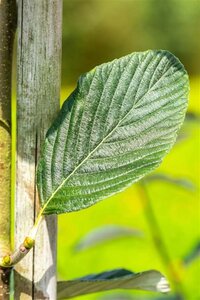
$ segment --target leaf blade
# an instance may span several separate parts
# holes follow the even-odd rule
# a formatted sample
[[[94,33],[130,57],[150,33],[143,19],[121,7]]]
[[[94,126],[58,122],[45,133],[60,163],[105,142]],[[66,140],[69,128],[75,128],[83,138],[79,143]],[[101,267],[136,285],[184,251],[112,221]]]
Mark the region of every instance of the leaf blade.
[[[135,53],[109,63],[100,66],[80,78],[77,88],[65,103],[57,119],[48,132],[42,156],[40,160],[37,175],[37,183],[44,214],[69,212],[87,207],[126,188],[157,167],[175,142],[176,134],[182,123],[187,105],[188,85],[188,78],[185,70],[178,60],[171,54],[165,51],[149,51],[142,53]]]

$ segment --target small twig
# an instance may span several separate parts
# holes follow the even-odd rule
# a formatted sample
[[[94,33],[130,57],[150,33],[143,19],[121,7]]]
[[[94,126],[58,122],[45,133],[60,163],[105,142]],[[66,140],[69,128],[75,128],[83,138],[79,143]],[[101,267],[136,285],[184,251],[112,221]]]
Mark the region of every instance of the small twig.
[[[162,237],[162,234],[154,212],[148,192],[145,184],[143,180],[143,183],[138,184],[138,189],[140,197],[143,203],[144,212],[149,226],[154,244],[163,263],[171,281],[173,284],[176,291],[177,300],[178,299],[185,299],[184,295],[184,291],[180,278],[180,276],[171,260],[170,256],[165,245],[165,243]]]
[[[26,237],[23,243],[22,243],[18,249],[17,249],[11,254],[6,255],[1,258],[0,262],[0,266],[5,268],[7,267],[11,267],[16,264],[20,261],[27,255],[30,250],[34,245],[35,240],[30,239],[30,237]]]
[[[9,268],[15,265],[25,257],[33,247],[35,243],[35,240],[38,229],[39,226],[43,217],[41,217],[33,227],[28,236],[26,237],[25,238],[23,242],[19,247],[19,248],[14,251],[13,253],[4,255],[4,256],[0,258],[0,267],[7,268]]]

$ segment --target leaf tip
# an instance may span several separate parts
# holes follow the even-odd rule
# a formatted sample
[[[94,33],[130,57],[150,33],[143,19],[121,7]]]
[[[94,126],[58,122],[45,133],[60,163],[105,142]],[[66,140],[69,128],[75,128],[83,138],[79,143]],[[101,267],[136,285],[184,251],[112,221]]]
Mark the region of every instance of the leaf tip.
[[[157,284],[156,287],[157,291],[160,292],[165,293],[170,292],[171,289],[170,288],[169,283],[165,277],[161,277],[161,278]]]

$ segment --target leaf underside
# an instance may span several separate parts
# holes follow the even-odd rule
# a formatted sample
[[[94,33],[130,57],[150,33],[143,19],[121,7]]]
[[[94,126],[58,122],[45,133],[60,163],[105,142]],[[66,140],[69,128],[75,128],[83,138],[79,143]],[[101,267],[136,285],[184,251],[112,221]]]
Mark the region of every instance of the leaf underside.
[[[147,291],[161,292],[165,293],[170,291],[169,285],[164,276],[159,272],[155,270],[151,270],[139,273],[134,273],[130,271],[123,269],[118,269],[112,271],[104,272],[99,274],[86,276],[78,279],[67,281],[58,282],[57,291],[57,299],[66,299],[92,293],[110,290],[117,289],[135,289]]]
[[[37,185],[44,214],[62,213],[79,210],[92,205],[100,200],[119,192],[132,184],[157,167],[175,142],[178,130],[183,122],[186,110],[189,86],[187,73],[179,60],[170,53],[163,50],[157,50],[131,54],[99,66],[80,77],[77,87],[64,104],[57,118],[47,133],[43,151],[39,163],[37,174]]]

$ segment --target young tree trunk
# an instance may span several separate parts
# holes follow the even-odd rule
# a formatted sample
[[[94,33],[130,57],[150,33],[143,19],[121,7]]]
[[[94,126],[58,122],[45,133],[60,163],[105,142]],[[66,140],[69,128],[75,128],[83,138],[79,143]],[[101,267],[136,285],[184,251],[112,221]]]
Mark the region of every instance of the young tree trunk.
[[[16,5],[14,0],[1,0],[0,3],[0,257],[10,252],[10,223],[11,213],[10,215],[11,207],[11,85],[12,63],[12,54],[14,35],[16,24]],[[0,299],[9,299],[9,283],[10,269],[4,269],[0,268]]]
[[[39,205],[36,187],[36,167],[41,146],[46,132],[59,110],[61,51],[62,13],[62,0],[25,0],[18,0],[18,20],[17,81],[17,136],[16,191],[15,242],[17,248],[33,225],[38,212]],[[52,299],[56,299],[56,231],[57,221],[55,216],[45,217],[45,219],[40,227],[36,240],[36,244],[34,248],[15,268],[15,299]]]

